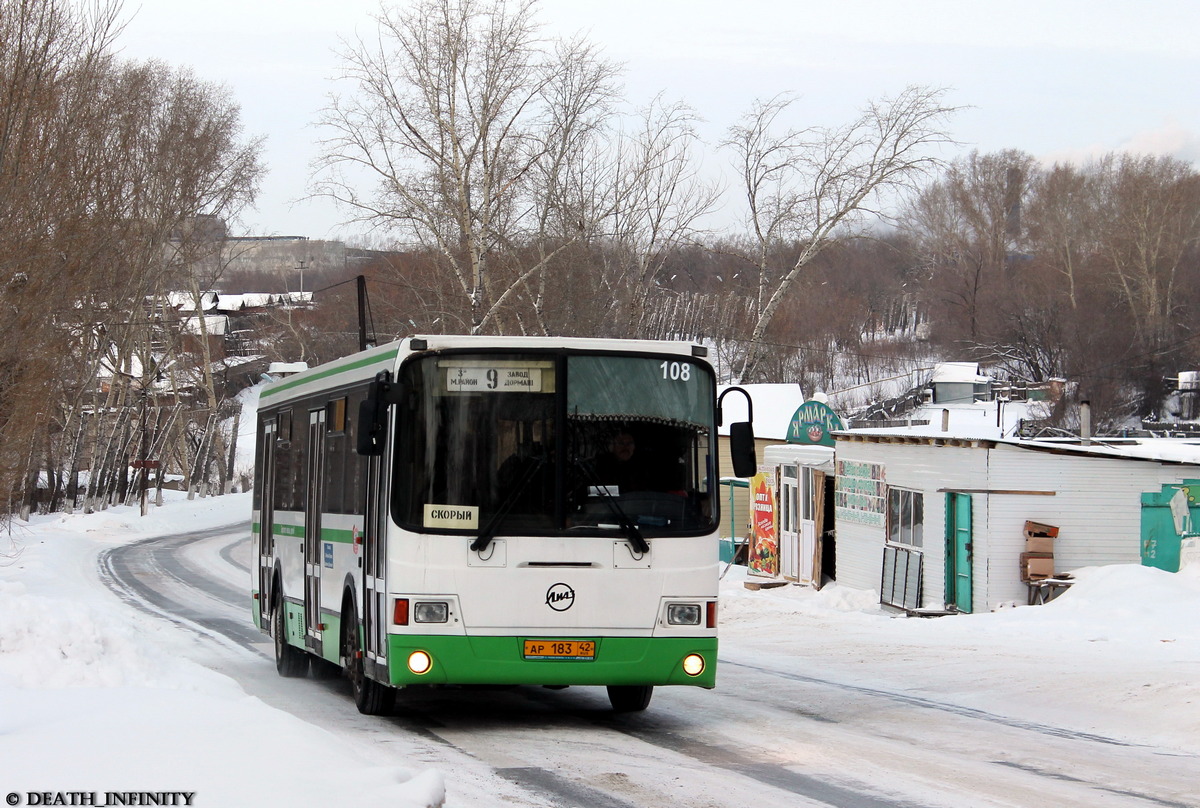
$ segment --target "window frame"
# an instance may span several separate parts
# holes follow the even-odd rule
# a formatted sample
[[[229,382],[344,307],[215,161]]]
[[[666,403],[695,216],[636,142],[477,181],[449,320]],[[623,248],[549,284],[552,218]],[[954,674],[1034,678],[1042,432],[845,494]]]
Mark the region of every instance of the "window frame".
[[[907,488],[887,486],[887,495],[885,531],[886,544],[923,550],[924,518],[923,492]]]
[[[414,407],[428,395],[425,384],[414,384],[408,373],[418,374],[418,363],[491,356],[536,361],[552,360],[555,383],[553,391],[549,391],[555,398],[551,423],[554,445],[551,468],[555,482],[553,526],[519,529],[502,522],[496,536],[608,537],[619,531],[604,525],[587,530],[569,525],[564,509],[570,496],[566,479],[571,428],[567,410],[572,381],[570,363],[578,357],[629,358],[659,362],[674,361],[695,365],[710,382],[705,404],[708,423],[689,445],[690,473],[698,475],[696,493],[705,499],[703,526],[675,531],[660,536],[652,529],[642,528],[647,537],[664,538],[704,535],[717,531],[719,523],[719,505],[712,491],[703,487],[706,480],[711,488],[717,464],[717,448],[715,416],[715,372],[708,364],[693,357],[651,352],[616,352],[555,348],[508,347],[504,348],[454,349],[412,356],[404,361],[397,373],[399,384],[407,389],[421,392],[405,397]],[[415,412],[399,413],[393,440],[392,475],[394,480],[410,480],[411,472],[407,464],[413,459],[424,428],[417,428],[421,417]],[[428,527],[418,518],[417,501],[408,499],[417,491],[393,486],[390,496],[390,511],[393,522],[405,530],[420,534],[475,535],[479,529]],[[482,521],[487,514],[481,510],[479,515]]]

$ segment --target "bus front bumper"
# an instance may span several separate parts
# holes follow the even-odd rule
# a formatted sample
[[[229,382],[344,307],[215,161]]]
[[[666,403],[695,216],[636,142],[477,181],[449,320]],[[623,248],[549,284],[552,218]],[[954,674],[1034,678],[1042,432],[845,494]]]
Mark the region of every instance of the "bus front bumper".
[[[588,640],[595,643],[594,657],[589,659],[526,658],[524,637],[413,636],[389,634],[389,679],[393,686],[446,684],[457,685],[678,685],[714,688],[716,683],[717,637],[696,638],[602,637]],[[684,662],[689,657],[694,671],[697,655],[702,661],[702,670],[694,676],[685,671]],[[410,659],[419,668],[429,664],[425,673],[414,673],[410,666]]]

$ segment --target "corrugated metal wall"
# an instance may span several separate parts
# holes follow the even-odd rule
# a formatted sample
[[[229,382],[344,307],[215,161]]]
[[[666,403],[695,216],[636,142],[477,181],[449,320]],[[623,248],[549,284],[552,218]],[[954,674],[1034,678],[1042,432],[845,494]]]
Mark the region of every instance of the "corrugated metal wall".
[[[1141,493],[1161,490],[1162,484],[1196,477],[1200,467],[1116,458],[1070,456],[1035,451],[1000,443],[990,453],[990,488],[1055,491],[1055,496],[992,495],[986,533],[988,545],[984,549],[990,561],[988,608],[1006,601],[1025,602],[1027,591],[1019,579],[1019,555],[1024,549],[1024,521],[1032,520],[1060,527],[1054,549],[1056,574],[1087,566],[1140,563]]]
[[[1055,546],[1055,572],[1066,572],[1086,566],[1140,563],[1141,494],[1171,483],[1200,478],[1200,466],[1118,458],[1075,456],[1034,450],[1008,444],[983,443],[978,447],[838,440],[836,459],[883,465],[886,485],[923,493],[924,519],[922,607],[941,608],[945,601],[945,490],[964,491],[971,494],[973,545],[973,610],[988,611],[1005,602],[1025,603],[1029,593],[1020,578],[1020,554],[1025,551],[1024,524],[1028,519],[1060,527]],[[839,518],[837,525],[837,568],[839,584],[879,592],[886,529]]]
[[[837,441],[836,459],[883,464],[886,485],[922,492],[924,517],[922,589],[921,607],[941,609],[945,602],[945,495],[942,490],[948,488],[968,489],[986,487],[987,451],[981,448]],[[851,587],[879,591],[886,534],[885,529],[840,519],[837,523],[837,559],[838,583]],[[976,543],[976,566],[974,600],[977,609],[981,606],[979,548]],[[972,497],[973,524],[986,524],[986,516],[980,512],[982,497]]]

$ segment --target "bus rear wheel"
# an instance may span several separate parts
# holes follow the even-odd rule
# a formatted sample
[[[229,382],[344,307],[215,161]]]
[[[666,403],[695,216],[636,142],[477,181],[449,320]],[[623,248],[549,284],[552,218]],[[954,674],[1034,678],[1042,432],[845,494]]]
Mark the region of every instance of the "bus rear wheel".
[[[309,662],[308,653],[288,643],[286,637],[286,628],[284,616],[284,606],[281,598],[276,597],[271,613],[271,633],[273,640],[276,665],[279,675],[289,678],[296,678],[305,676],[308,672]]]
[[[346,604],[343,611],[342,652],[345,673],[350,683],[356,706],[360,713],[367,715],[387,715],[394,705],[395,689],[367,677],[363,657],[358,639],[358,621],[355,609],[352,604]]]
[[[611,705],[615,712],[640,712],[647,708],[651,700],[653,692],[653,686],[626,686],[608,686],[607,690]]]

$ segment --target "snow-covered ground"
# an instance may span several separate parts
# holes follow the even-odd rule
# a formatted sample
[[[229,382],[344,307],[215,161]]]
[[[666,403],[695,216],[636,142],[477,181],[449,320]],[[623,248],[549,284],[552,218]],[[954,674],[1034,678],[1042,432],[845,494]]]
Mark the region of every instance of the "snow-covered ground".
[[[346,798],[345,783],[354,782],[354,800],[403,807],[441,804],[454,772],[371,765],[340,751],[327,731],[263,703],[230,677],[188,660],[195,636],[130,607],[99,582],[96,556],[109,547],[152,536],[245,521],[249,512],[248,494],[188,501],[177,496],[141,519],[136,508],[113,507],[99,514],[38,517],[30,524],[16,523],[0,542],[0,792],[28,805],[30,792],[195,792],[205,805],[333,806]],[[722,582],[722,653],[859,687],[932,698],[973,710],[1189,753],[1200,753],[1200,566],[1175,574],[1133,566],[1082,570],[1073,589],[1046,606],[1007,608],[991,614],[931,619],[899,619],[880,610],[875,595],[831,585],[819,593],[799,586],[753,592],[742,586],[743,569],[733,568]],[[321,776],[333,765],[342,772],[337,779]],[[261,743],[271,737],[287,737],[287,745]]]
[[[199,804],[214,806],[260,805],[325,806],[340,804],[347,797],[346,782],[353,782],[355,799],[404,808],[439,805],[445,796],[442,772],[368,766],[340,751],[328,733],[248,695],[235,680],[187,660],[194,636],[125,605],[98,580],[97,555],[107,547],[155,536],[240,522],[250,518],[249,494],[193,500],[177,495],[142,519],[137,508],[115,507],[97,514],[35,517],[31,524],[16,523],[0,541],[0,790],[12,805],[36,804],[31,792],[93,792],[101,805],[107,792],[166,792],[176,794],[168,804],[187,804],[186,793]],[[263,743],[271,738],[287,738],[286,743]],[[330,769],[342,772],[337,779],[325,775]]]

